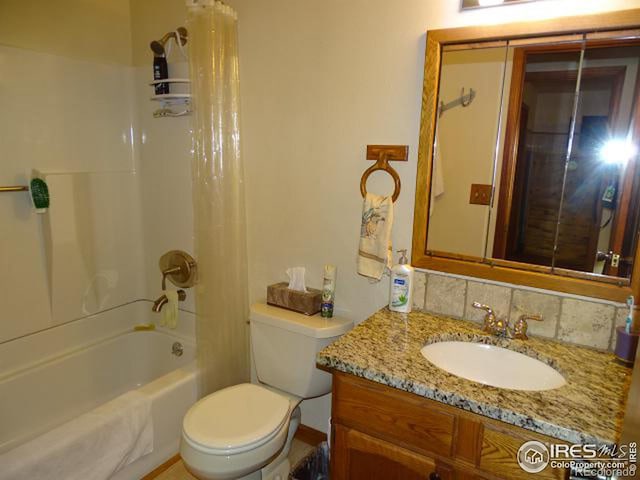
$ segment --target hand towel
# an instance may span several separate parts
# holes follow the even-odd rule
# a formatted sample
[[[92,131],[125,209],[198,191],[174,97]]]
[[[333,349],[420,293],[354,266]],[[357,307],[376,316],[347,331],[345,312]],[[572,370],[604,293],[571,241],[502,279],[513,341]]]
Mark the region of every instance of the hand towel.
[[[358,258],[358,273],[376,280],[380,280],[386,268],[392,268],[392,254],[391,233],[393,221],[393,202],[391,196],[383,196],[367,193],[363,205]]]
[[[166,290],[164,293],[167,299],[167,303],[162,310],[161,326],[165,326],[172,329],[175,329],[177,325],[178,311],[178,295],[177,291],[173,290]]]
[[[0,480],[47,480],[54,479],[77,480],[107,480],[115,473],[139,458],[153,451],[153,425],[151,415],[151,400],[149,396],[136,391],[130,391],[52,430],[5,453],[0,456]]]

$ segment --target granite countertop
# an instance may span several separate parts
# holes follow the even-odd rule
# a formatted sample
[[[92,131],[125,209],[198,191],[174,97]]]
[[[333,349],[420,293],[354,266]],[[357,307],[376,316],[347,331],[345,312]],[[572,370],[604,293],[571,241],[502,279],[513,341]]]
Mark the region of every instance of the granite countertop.
[[[630,378],[631,370],[617,363],[613,354],[539,338],[530,337],[527,341],[503,339],[485,334],[476,323],[420,312],[405,314],[393,313],[385,308],[372,316],[318,354],[317,365],[351,374],[488,417],[572,443],[614,444],[619,440]],[[568,380],[566,385],[554,390],[531,392],[502,389],[484,385],[452,375],[432,364],[421,355],[420,350],[426,344],[451,340],[480,342],[504,347],[541,360],[558,370]]]

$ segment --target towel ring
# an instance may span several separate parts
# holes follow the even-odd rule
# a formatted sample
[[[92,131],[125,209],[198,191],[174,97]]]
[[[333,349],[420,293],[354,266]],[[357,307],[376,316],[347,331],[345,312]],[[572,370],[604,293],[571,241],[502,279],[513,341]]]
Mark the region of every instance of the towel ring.
[[[389,165],[387,152],[381,151],[378,159],[376,163],[365,171],[361,178],[360,185],[360,190],[363,198],[367,195],[366,184],[369,176],[374,172],[383,170],[390,174],[394,181],[394,191],[392,195],[392,201],[395,202],[399,196],[401,189],[401,182],[398,173]]]

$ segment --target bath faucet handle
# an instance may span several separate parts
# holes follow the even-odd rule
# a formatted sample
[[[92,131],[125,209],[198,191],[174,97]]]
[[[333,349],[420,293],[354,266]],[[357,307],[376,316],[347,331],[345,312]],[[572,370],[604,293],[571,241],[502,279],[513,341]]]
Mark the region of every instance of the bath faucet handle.
[[[167,277],[175,273],[179,273],[181,271],[181,267],[179,266],[175,266],[166,269],[162,271],[162,284],[161,282],[162,291],[166,291],[166,281]]]
[[[483,330],[488,333],[494,333],[495,331],[497,320],[493,309],[489,306],[485,304],[481,304],[480,302],[475,301],[471,304],[475,308],[483,310],[486,312],[484,320]]]
[[[527,340],[528,338],[527,334],[528,328],[528,320],[543,321],[543,317],[541,315],[523,314],[518,319],[515,323],[513,329],[513,339]]]

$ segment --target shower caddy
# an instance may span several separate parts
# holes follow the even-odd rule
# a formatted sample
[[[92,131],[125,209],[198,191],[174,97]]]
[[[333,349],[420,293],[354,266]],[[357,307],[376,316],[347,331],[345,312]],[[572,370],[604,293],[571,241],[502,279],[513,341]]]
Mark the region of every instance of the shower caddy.
[[[191,99],[192,97],[190,93],[171,93],[153,95],[149,100],[160,102],[160,108],[156,109],[153,113],[154,118],[171,117],[180,117],[191,113]],[[184,27],[178,27],[175,31],[167,33],[158,41],[152,41],[150,45],[151,49],[155,52],[159,49],[164,52],[164,46],[168,45],[166,56],[168,57],[171,50],[171,41],[174,41],[185,60],[188,56],[182,47],[187,43],[188,33]],[[186,78],[165,78],[150,82],[148,86],[154,87],[159,84],[169,84],[171,91],[171,86],[180,85],[185,86],[191,84],[190,79]],[[174,109],[179,106],[181,109]]]

